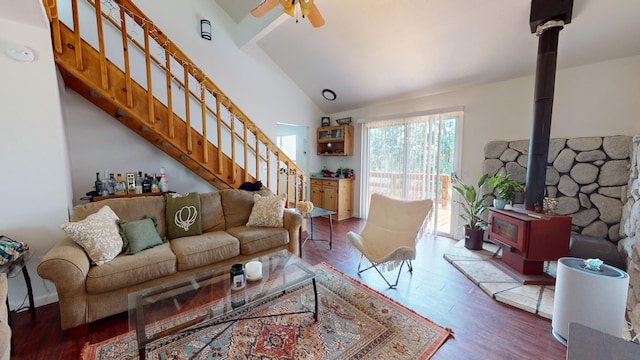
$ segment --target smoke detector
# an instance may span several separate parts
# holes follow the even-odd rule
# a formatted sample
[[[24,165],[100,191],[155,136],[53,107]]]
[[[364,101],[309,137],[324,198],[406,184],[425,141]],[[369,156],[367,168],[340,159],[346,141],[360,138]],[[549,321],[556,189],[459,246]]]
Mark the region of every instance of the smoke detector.
[[[32,62],[35,58],[35,54],[33,50],[25,46],[19,45],[14,45],[7,48],[6,53],[10,58],[16,61],[23,62],[28,62],[26,63]]]

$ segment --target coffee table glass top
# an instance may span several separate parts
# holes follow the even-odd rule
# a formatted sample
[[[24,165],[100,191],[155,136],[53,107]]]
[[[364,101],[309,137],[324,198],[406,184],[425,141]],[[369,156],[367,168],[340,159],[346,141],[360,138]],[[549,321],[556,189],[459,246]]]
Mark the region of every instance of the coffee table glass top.
[[[146,345],[156,340],[209,322],[214,323],[235,311],[310,280],[314,280],[316,275],[311,266],[297,256],[284,249],[246,261],[257,260],[262,263],[262,278],[253,281],[247,280],[245,288],[238,290],[232,290],[230,276],[231,265],[205,273],[194,275],[189,279],[161,285],[128,294],[129,308],[129,330],[136,330],[138,347],[143,355]]]

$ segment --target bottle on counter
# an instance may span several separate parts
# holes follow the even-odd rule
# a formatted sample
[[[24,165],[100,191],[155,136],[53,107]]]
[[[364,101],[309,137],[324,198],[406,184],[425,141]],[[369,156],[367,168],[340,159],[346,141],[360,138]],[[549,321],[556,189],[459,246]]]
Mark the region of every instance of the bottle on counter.
[[[164,167],[161,167],[160,169],[160,173],[159,188],[160,192],[167,192],[168,190],[168,181],[166,177],[166,171]]]
[[[109,185],[108,187],[109,181],[109,174],[108,170],[104,170],[104,175],[102,179],[102,195],[105,196],[109,195]]]
[[[151,182],[151,192],[154,193],[159,193],[160,191],[158,181],[156,175],[156,173],[154,173]]]
[[[142,173],[143,172],[139,171],[136,178],[135,183],[135,193],[138,194],[142,194],[143,192],[143,182]]]
[[[99,196],[103,194],[103,184],[100,178],[100,173],[98,172],[96,172],[96,179],[94,183],[95,188],[95,192],[97,196]]]
[[[116,182],[114,188],[115,195],[117,195],[121,196],[126,195],[127,189],[126,183],[124,181],[120,172],[119,174],[118,172]]]
[[[136,192],[136,176],[134,172],[129,172],[127,173],[126,174],[126,179],[127,193],[130,194],[135,194]]]
[[[147,173],[146,172],[143,178],[143,193],[150,193],[151,191],[151,180]]]
[[[115,193],[115,178],[113,173],[110,173],[109,176],[109,180],[107,184],[108,194],[110,195],[114,195]]]

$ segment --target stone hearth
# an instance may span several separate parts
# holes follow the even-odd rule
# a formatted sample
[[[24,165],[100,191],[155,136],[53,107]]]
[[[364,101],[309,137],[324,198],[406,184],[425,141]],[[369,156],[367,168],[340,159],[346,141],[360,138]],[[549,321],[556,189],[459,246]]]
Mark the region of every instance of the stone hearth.
[[[492,257],[500,257],[501,248],[493,244],[484,242],[483,250],[475,251],[469,250],[464,247],[464,241],[460,241],[446,252],[443,257],[483,290],[486,294],[498,301],[548,319],[552,319],[554,287],[541,285],[523,285],[505,273],[488,260]],[[554,277],[556,273],[556,262],[545,262],[545,272]]]
[[[490,261],[490,257],[500,257],[501,248],[493,244],[485,242],[482,250],[476,251],[465,249],[464,241],[460,241],[445,252],[444,257],[448,261],[488,295],[497,301],[543,317],[548,319],[552,319],[555,287],[542,285],[523,285],[503,272]],[[551,276],[556,277],[557,262],[545,262],[545,272]],[[627,328],[623,329],[623,338],[630,340],[638,331],[637,326],[633,332]]]

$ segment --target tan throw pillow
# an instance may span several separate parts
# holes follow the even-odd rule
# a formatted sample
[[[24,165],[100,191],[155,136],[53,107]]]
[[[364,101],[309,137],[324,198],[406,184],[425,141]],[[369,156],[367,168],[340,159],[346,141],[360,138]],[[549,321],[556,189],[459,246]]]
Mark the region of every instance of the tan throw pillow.
[[[258,194],[254,194],[254,204],[246,226],[253,227],[283,227],[283,217],[286,198],[286,194],[282,194],[277,196],[272,196],[264,197]]]
[[[119,232],[119,228],[117,224],[118,217],[109,206],[104,206],[97,212],[88,216],[83,220],[76,222],[71,222],[60,225],[60,228],[64,231],[77,243],[83,248],[91,260],[96,265],[101,265],[106,263],[113,259],[122,251],[123,246],[123,242]]]

